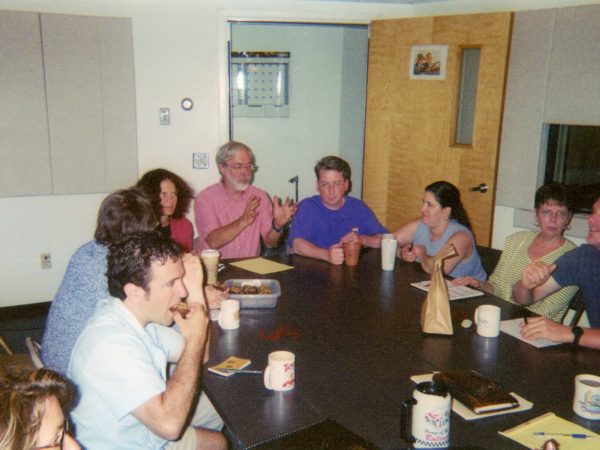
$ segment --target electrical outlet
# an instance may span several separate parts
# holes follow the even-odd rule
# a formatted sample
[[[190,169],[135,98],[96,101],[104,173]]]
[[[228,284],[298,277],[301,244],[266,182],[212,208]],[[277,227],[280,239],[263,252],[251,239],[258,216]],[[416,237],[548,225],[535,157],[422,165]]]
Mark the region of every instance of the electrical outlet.
[[[193,168],[196,169],[208,169],[209,167],[209,162],[208,153],[200,153],[194,152],[193,155]]]
[[[49,269],[52,267],[52,263],[51,254],[49,253],[42,253],[40,256],[40,261],[42,270],[43,269]]]

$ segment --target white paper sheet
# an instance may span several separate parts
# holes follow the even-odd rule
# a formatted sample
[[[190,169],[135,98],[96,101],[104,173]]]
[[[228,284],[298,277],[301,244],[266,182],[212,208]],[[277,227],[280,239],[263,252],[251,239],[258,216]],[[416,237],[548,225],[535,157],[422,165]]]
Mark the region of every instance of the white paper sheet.
[[[540,339],[530,340],[526,339],[521,336],[521,325],[523,322],[523,318],[518,318],[516,319],[501,321],[500,327],[501,331],[538,348],[546,347],[550,346],[559,345],[560,343],[555,342],[545,339]]]

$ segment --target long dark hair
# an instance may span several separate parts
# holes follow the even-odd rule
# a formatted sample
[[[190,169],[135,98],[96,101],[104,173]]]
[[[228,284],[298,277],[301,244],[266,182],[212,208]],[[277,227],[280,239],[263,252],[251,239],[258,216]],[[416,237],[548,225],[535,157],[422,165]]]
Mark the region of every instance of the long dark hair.
[[[443,208],[448,207],[452,208],[450,218],[456,220],[470,230],[472,230],[468,215],[461,201],[460,192],[454,185],[446,181],[437,181],[426,186],[425,191],[432,193]]]
[[[186,214],[189,208],[190,202],[193,196],[193,192],[189,185],[179,176],[165,169],[159,168],[150,171],[144,174],[138,182],[136,186],[144,191],[154,206],[157,216],[160,217],[162,209],[160,202],[160,194],[161,190],[160,185],[164,180],[170,180],[175,185],[177,197],[177,203],[173,215],[174,218],[181,218]]]

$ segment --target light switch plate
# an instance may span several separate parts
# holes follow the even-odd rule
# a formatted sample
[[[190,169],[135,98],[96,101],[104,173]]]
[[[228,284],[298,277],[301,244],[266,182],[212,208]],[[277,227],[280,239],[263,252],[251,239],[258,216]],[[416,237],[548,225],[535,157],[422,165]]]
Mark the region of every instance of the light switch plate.
[[[160,125],[170,125],[170,109],[168,108],[161,108],[160,107],[159,112]]]
[[[194,152],[193,155],[193,168],[196,169],[208,169],[209,167],[209,162],[208,153]]]

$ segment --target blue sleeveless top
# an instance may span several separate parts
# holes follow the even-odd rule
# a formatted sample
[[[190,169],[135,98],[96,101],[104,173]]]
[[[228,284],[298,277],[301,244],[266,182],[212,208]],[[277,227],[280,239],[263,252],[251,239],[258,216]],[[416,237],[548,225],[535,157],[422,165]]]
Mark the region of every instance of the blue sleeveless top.
[[[434,256],[444,247],[451,236],[458,232],[466,232],[471,239],[472,251],[469,257],[460,261],[449,275],[455,278],[466,276],[471,276],[479,280],[486,280],[487,276],[483,267],[477,251],[474,238],[470,230],[452,218],[441,238],[432,242],[429,228],[423,222],[419,222],[416,230],[413,236],[413,244],[418,245],[423,245],[426,249],[427,256]]]

